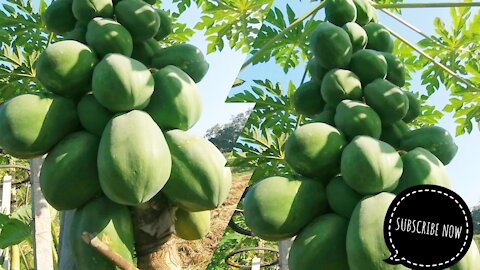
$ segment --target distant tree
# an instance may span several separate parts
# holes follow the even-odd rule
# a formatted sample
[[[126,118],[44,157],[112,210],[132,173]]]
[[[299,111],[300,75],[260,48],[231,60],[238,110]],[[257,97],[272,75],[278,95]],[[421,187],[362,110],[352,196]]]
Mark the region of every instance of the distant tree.
[[[207,131],[205,137],[216,146],[223,153],[227,153],[231,151],[237,140],[251,112],[251,110],[247,110],[246,112],[240,113],[234,116],[232,116],[230,122],[223,124],[217,124],[209,129]]]
[[[473,207],[471,211],[472,215],[474,231],[474,234],[480,234],[480,204],[478,205]]]

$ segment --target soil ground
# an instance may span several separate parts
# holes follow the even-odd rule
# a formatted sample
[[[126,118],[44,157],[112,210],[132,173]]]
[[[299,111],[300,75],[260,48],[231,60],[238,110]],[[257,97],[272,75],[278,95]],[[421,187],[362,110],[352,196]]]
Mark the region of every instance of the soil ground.
[[[202,270],[206,268],[217,245],[221,239],[231,217],[238,203],[240,198],[250,179],[251,173],[233,174],[232,187],[229,195],[224,203],[218,208],[211,211],[211,223],[210,232],[202,239],[194,241],[187,241],[177,238],[175,238],[180,256],[183,262],[183,269],[194,270]]]

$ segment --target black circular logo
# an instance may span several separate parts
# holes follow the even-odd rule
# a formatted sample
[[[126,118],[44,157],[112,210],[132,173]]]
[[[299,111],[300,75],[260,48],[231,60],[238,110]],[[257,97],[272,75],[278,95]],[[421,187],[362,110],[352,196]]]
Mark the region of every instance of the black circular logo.
[[[443,269],[451,266],[458,262],[465,255],[469,248],[473,237],[473,230],[472,217],[468,207],[461,197],[453,191],[446,188],[434,185],[419,185],[407,189],[398,194],[387,211],[384,224],[384,238],[392,255],[384,261],[391,264],[400,264],[415,269]]]

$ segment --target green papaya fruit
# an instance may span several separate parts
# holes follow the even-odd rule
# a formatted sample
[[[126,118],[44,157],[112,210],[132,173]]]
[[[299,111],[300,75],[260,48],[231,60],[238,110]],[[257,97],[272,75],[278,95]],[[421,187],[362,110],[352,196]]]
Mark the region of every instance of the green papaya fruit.
[[[447,270],[476,270],[480,264],[480,253],[475,241],[472,241],[470,246],[467,252],[463,258],[458,262],[454,265],[449,268],[444,269]]]
[[[112,0],[73,0],[72,7],[73,14],[77,20],[86,23],[96,17],[112,18],[114,13],[114,9]]]
[[[394,148],[386,143],[367,136],[357,136],[347,145],[343,151],[341,158],[341,174],[346,183],[353,189],[359,193],[365,195],[377,193],[384,191],[391,191],[396,188],[403,171],[403,164],[401,158]]]
[[[322,82],[320,93],[327,104],[337,105],[341,101],[345,99],[360,100],[362,97],[362,92],[361,83],[358,77],[352,72],[348,70],[338,69],[333,69],[326,73]]]
[[[312,58],[308,61],[307,66],[307,68],[311,78],[311,80],[319,84],[321,84],[324,77],[328,70],[322,67],[319,62],[316,58]]]
[[[197,83],[201,81],[206,74],[209,68],[209,64],[207,63],[203,54],[198,48],[192,45],[183,43],[185,44],[178,44],[167,47],[160,50],[155,54],[152,60],[152,66],[155,68],[160,69],[168,65],[173,65],[181,69],[186,73]]]
[[[137,205],[146,202],[155,196],[164,186],[170,176],[172,161],[169,149],[162,131],[148,114],[142,111],[133,110],[127,113],[120,114],[115,117],[107,124],[101,138],[99,147],[97,163],[101,188],[108,198],[117,203],[127,205]]]
[[[97,64],[98,60],[94,52],[87,46],[79,42],[71,40],[65,40],[53,44],[47,47],[40,55],[36,63],[36,77],[45,88],[50,91],[59,95],[70,97],[79,97],[89,91],[94,67]]]
[[[421,115],[422,111],[421,109],[421,105],[420,101],[415,94],[409,91],[404,91],[408,99],[409,106],[408,110],[406,114],[403,118],[402,120],[407,123],[411,122],[416,118]]]
[[[77,41],[84,44],[87,44],[86,39],[87,25],[85,22],[77,21],[74,28],[69,32],[64,35],[64,40],[72,40]]]
[[[313,117],[312,120],[315,122],[319,122],[327,124],[331,126],[335,126],[334,119],[336,111],[336,105],[330,104],[326,104],[322,112],[319,114]]]
[[[364,196],[360,194],[346,184],[344,180],[341,176],[337,176],[330,181],[326,187],[326,194],[329,205],[332,210],[337,214],[348,219],[349,219],[355,207],[361,200]]]
[[[404,63],[399,59],[397,57],[390,53],[383,52],[382,54],[385,58],[387,62],[387,72],[386,79],[393,83],[394,84],[402,88],[405,84],[406,78],[406,72]]]
[[[53,94],[41,93],[34,93],[30,94],[23,94],[13,98],[0,106],[0,147],[13,156],[26,159],[40,156],[46,153],[61,140],[67,135],[79,129],[80,126],[76,112],[76,106],[73,101]]]
[[[458,150],[458,148],[449,132],[441,127],[435,126],[426,126],[415,130],[410,131],[409,133],[404,136],[400,143],[400,147],[404,150],[409,151],[417,147],[420,147],[424,148],[433,154],[445,165],[449,164],[450,162],[455,156]]]
[[[366,32],[368,37],[368,42],[366,48],[382,52],[393,53],[394,43],[387,29],[383,25],[373,22],[371,22],[364,26]]]
[[[325,104],[320,93],[320,85],[313,81],[308,81],[299,86],[294,93],[293,98],[293,102],[295,110],[298,114],[302,114],[306,116],[311,116],[319,113],[322,111]]]
[[[377,112],[381,119],[383,124],[390,124],[403,119],[407,112],[409,107],[409,101],[404,91],[402,91],[399,87],[388,81],[383,79],[377,79],[365,86],[364,91],[363,91],[365,100],[368,105]]]
[[[103,196],[92,201],[75,211],[72,221],[71,229],[69,237],[71,248],[72,258],[75,264],[77,270],[90,270],[94,269],[103,270],[117,270],[118,268],[109,260],[85,242],[82,238],[84,232],[88,233],[97,238],[108,245],[110,249],[135,266],[134,247],[133,224],[128,207],[116,204]]]
[[[389,207],[396,195],[387,192],[383,192],[376,195],[368,197],[358,203],[353,212],[349,222],[346,239],[346,246],[349,268],[351,270],[364,270],[368,269],[383,270],[405,270],[410,269],[400,265],[392,265],[383,261],[389,256],[390,252],[385,242],[383,227],[386,214]]]
[[[143,42],[135,43],[133,47],[133,51],[131,57],[132,58],[141,62],[146,66],[149,67],[153,66],[152,65],[152,61],[153,57],[161,48],[159,42],[152,38]]]
[[[409,131],[409,129],[405,122],[404,121],[400,120],[393,123],[384,125],[383,124],[381,133],[380,140],[385,142],[389,144],[395,148],[398,149],[400,148],[400,143],[402,139]]]
[[[110,111],[101,105],[95,98],[93,94],[89,93],[83,97],[77,105],[77,112],[80,122],[84,129],[93,134],[100,138],[107,123],[114,117],[114,113]]]
[[[360,80],[363,87],[370,83],[376,79],[383,79],[386,77],[388,70],[388,66],[385,57],[380,53],[376,51],[368,49],[364,49],[356,52],[352,55],[352,57],[349,68],[352,72],[356,74]]]
[[[117,21],[127,29],[135,42],[142,42],[154,37],[158,31],[160,24],[160,18],[158,14],[151,5],[141,0],[121,0],[115,7],[115,14]]]
[[[172,22],[170,17],[165,11],[158,9],[155,11],[158,13],[160,20],[160,26],[158,30],[158,31],[154,37],[154,39],[158,41],[162,40],[166,37],[173,32],[172,26]]]
[[[97,167],[97,158],[99,142],[99,138],[85,131],[80,131],[69,135],[57,144],[48,154],[42,166],[40,176],[40,186],[46,200],[56,209],[60,211],[78,208],[85,204],[101,193],[100,183],[99,183]]]
[[[402,154],[403,172],[398,185],[393,193],[397,194],[408,188],[413,186],[426,184],[442,186],[451,189],[451,184],[446,169],[439,159],[427,150],[421,147],[417,147],[403,155]]]
[[[290,135],[285,144],[285,160],[296,172],[304,176],[318,179],[321,181],[328,181],[339,172],[341,152],[346,144],[345,136],[339,130],[327,124],[321,123],[309,123],[298,128]]]
[[[191,128],[200,118],[202,107],[201,98],[197,86],[189,76],[180,69],[174,66],[167,66],[153,73],[155,85],[155,89],[149,104],[145,109],[162,130],[180,129],[185,131]]]
[[[313,31],[309,38],[311,51],[322,67],[328,70],[335,68],[345,68],[350,63],[353,48],[349,36],[345,30],[328,22],[323,22]]]
[[[187,240],[197,240],[202,238],[209,232],[210,226],[210,211],[206,211],[192,212],[185,210],[181,208],[178,208],[175,213],[175,225],[174,223],[175,230],[175,235],[182,239]]]
[[[311,221],[316,217],[328,212],[328,205],[323,184],[317,181],[305,178],[297,179],[277,176],[264,179],[250,187],[247,192],[243,201],[245,222],[255,235],[265,240],[272,241],[277,241],[290,238],[296,235]],[[316,207],[305,207],[306,205],[314,206]]]
[[[327,20],[332,23],[338,26],[341,26],[349,22],[355,22],[357,14],[356,7],[353,0],[325,0],[325,15]]]
[[[56,33],[61,34],[68,32],[74,29],[76,23],[76,19],[73,14],[72,10],[72,6],[73,0],[57,0],[52,2],[46,9],[43,15],[46,27],[48,31]]]
[[[344,100],[338,104],[334,119],[335,125],[345,136],[349,140],[350,140],[359,135],[363,135],[370,136],[377,139],[380,137],[381,131],[381,121],[377,113],[367,105],[361,102],[349,100]]]
[[[148,105],[151,96],[154,90],[154,79],[147,67],[140,62],[120,54],[108,54],[96,66],[93,73],[92,87],[93,93],[98,102],[111,111],[116,112],[128,111],[134,109],[144,109]]]
[[[293,242],[289,252],[288,263],[290,270],[320,269],[318,268],[333,270],[349,270],[346,251],[346,235],[348,227],[348,220],[333,213],[329,213],[318,217],[306,226],[298,235]]]
[[[225,167],[226,161],[223,155],[212,143],[201,137],[189,134],[181,130],[172,130],[165,133],[165,137],[171,152],[172,158],[172,165],[171,176],[162,191],[172,202],[188,211],[202,211],[214,209],[221,205],[226,198],[231,186],[231,175],[229,167]]]
[[[354,3],[356,8],[357,14],[356,20],[355,22],[362,26],[363,26],[374,20],[374,19],[377,15],[377,11],[375,9],[370,3],[368,0],[353,0]]]
[[[349,22],[342,26],[342,27],[347,33],[349,36],[352,44],[353,52],[355,52],[362,49],[365,49],[368,39],[367,35],[364,29],[358,24],[354,22]]]
[[[101,58],[110,53],[118,53],[130,57],[133,49],[133,42],[130,33],[120,24],[114,20],[101,18],[95,18],[88,23],[86,35],[87,44],[94,50],[97,55]]]

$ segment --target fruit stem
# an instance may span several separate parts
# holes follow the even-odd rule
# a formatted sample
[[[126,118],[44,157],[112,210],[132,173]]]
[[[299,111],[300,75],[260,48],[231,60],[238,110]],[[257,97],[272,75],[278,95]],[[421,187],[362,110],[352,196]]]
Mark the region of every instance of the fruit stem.
[[[388,3],[384,4],[378,3],[371,3],[374,7],[379,9],[384,8],[434,8],[455,7],[469,7],[480,6],[480,2],[445,2],[443,3]]]
[[[104,256],[114,264],[123,270],[139,270],[139,269],[126,260],[98,238],[86,232],[82,233],[82,239],[89,245],[91,246],[98,252]]]
[[[470,50],[463,48],[456,48],[454,49],[447,46],[443,44],[424,33],[419,29],[417,28],[412,24],[408,22],[407,21],[386,9],[381,8],[380,10],[384,13],[396,20],[420,35],[436,44],[445,48],[451,51],[456,50],[460,50],[470,52]]]
[[[267,42],[254,54],[248,59],[245,62],[242,66],[240,70],[241,71],[251,64],[254,60],[265,53],[270,47],[273,44],[279,39],[283,37],[288,31],[304,21],[304,20],[313,15],[319,10],[324,7],[326,1],[322,1],[313,8],[297,19],[271,39]]]
[[[417,52],[422,56],[426,58],[441,69],[445,71],[447,73],[454,77],[459,81],[465,84],[466,86],[471,88],[471,90],[476,91],[480,91],[480,89],[464,78],[460,76],[450,69],[441,63],[437,61],[432,57],[416,46],[389,28],[385,27],[391,34],[411,48]]]

